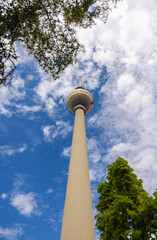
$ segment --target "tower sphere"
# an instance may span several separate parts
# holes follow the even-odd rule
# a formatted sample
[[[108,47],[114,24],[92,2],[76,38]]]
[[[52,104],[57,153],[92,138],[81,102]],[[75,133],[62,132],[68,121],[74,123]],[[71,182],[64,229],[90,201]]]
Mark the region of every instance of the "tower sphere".
[[[86,90],[85,89],[84,87],[80,86],[78,87],[76,87],[74,91],[70,94],[69,95],[67,98],[66,103],[67,108],[71,114],[72,112],[73,116],[75,114],[75,110],[78,105],[82,105],[84,107],[85,115],[86,115],[92,110],[94,102],[92,95]]]

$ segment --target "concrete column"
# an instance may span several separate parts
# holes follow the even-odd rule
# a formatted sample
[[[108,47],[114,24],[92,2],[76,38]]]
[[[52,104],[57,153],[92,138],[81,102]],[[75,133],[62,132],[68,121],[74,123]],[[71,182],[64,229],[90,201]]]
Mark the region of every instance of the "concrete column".
[[[70,162],[68,179],[64,211],[63,219],[61,236],[61,240],[95,240],[94,231],[94,227],[92,207],[91,196],[90,184],[89,173],[88,160],[86,140],[85,121],[83,106],[81,107],[80,105],[76,107],[75,114],[75,118],[73,136],[71,154]]]

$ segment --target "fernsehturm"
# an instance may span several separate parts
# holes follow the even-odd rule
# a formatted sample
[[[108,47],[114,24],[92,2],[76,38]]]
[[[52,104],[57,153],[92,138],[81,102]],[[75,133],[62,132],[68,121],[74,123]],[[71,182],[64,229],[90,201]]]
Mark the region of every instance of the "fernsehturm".
[[[69,111],[71,113],[75,116],[74,125],[72,145],[71,152],[70,162],[66,195],[63,218],[62,228],[61,235],[61,240],[95,240],[94,227],[92,207],[91,194],[89,174],[88,158],[87,149],[86,139],[85,120],[85,116],[92,110],[94,102],[91,94],[81,86],[81,78],[80,76],[79,85],[67,98],[66,104]]]

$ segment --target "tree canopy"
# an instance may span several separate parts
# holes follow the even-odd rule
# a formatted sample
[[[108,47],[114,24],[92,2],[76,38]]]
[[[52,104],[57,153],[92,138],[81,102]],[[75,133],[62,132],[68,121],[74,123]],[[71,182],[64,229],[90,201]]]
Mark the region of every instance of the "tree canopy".
[[[142,184],[142,180],[137,178],[137,176],[133,173],[133,169],[129,166],[127,161],[119,157],[114,163],[108,166],[108,170],[107,181],[101,182],[98,187],[98,193],[100,194],[98,203],[96,206],[98,213],[95,218],[96,218],[96,226],[101,233],[101,240],[112,240],[110,239],[119,240],[129,239],[140,240],[157,239],[157,191],[154,192],[154,197],[149,196],[147,192],[143,188]]]
[[[34,56],[40,66],[48,73],[50,73],[55,80],[63,70],[70,64],[76,61],[78,53],[83,49],[82,45],[77,41],[75,26],[86,28],[95,24],[95,20],[98,18],[106,22],[110,9],[110,2],[114,2],[116,4],[118,0],[43,0],[4,0],[0,2],[0,84],[12,79],[12,75],[16,67],[16,60],[18,59],[15,42],[20,41],[24,47],[26,47],[29,53]]]

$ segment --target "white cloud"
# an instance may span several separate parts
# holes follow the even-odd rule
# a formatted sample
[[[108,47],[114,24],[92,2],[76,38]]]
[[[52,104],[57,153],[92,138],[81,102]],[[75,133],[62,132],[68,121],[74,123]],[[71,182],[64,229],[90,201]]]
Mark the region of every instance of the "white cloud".
[[[26,178],[27,176],[23,174],[16,173],[15,176],[15,178],[13,182],[14,190],[12,191],[17,191],[22,187],[24,186],[26,182]]]
[[[1,196],[1,197],[4,201],[8,196],[6,193],[2,193]]]
[[[9,193],[10,202],[11,206],[12,206],[18,210],[20,214],[26,217],[32,217],[30,216],[35,215],[39,216],[42,214],[37,203],[39,199],[39,195],[35,193],[31,192],[27,193],[24,192],[24,189],[26,185],[26,182],[27,176],[22,174],[17,173],[16,175],[15,173],[15,178],[13,182],[13,186],[14,186],[13,190]]]
[[[18,149],[18,152],[23,153],[27,148],[27,147],[25,143],[23,146]]]
[[[99,143],[96,138],[89,138],[91,139],[87,139],[87,140],[88,156],[90,161],[93,161],[91,162],[96,163],[100,161],[102,157],[101,149],[99,145]]]
[[[63,152],[62,150],[61,156],[66,157],[70,157],[71,150],[71,146],[69,147],[64,147]]]
[[[83,86],[87,89],[92,91],[93,90],[97,90],[95,89],[99,88],[100,84],[100,80],[99,75],[100,77],[101,70],[98,65],[97,67],[94,62],[90,60],[83,62],[82,66],[81,67],[82,83]]]
[[[23,114],[29,113],[33,113],[38,111],[41,110],[41,106],[28,106],[25,104],[19,104],[20,100],[25,100],[27,88],[25,86],[25,82],[27,83],[29,79],[29,81],[34,77],[31,75],[26,76],[26,79],[22,79],[20,70],[16,69],[14,73],[13,78],[11,82],[11,85],[8,86],[0,85],[0,94],[1,98],[0,105],[0,114],[10,117],[14,114],[20,112],[25,113]],[[26,66],[26,63],[30,65],[30,64],[35,63],[35,61],[32,56],[30,56],[25,48],[18,42],[16,44],[17,55],[18,53],[19,59],[15,63],[17,66],[23,64]],[[32,62],[30,61],[33,60]],[[34,98],[33,101],[35,100]]]
[[[50,194],[54,192],[54,190],[52,189],[47,189],[46,192],[48,194]]]
[[[154,6],[157,4],[154,0],[149,1],[149,4],[146,0],[144,1],[138,1],[138,3],[134,1],[131,2],[127,1],[119,3],[116,9],[115,9],[110,13],[108,21],[105,25],[99,21],[97,26],[87,30],[83,30],[78,31],[78,36],[85,46],[87,50],[87,54],[81,57],[82,60],[87,59],[85,60],[91,59],[93,60],[102,66],[107,66],[108,70],[114,70],[116,61],[122,64],[126,64],[126,66],[132,66],[132,64],[135,68],[137,64],[141,64],[141,60],[145,54],[154,53],[153,49],[157,46],[155,39],[154,31],[156,27],[154,23],[156,19],[156,14]]]
[[[17,240],[19,236],[22,236],[23,234],[23,230],[21,226],[17,224],[13,227],[11,228],[4,228],[0,226],[0,238],[3,238],[7,240]]]
[[[4,115],[7,117],[11,117],[13,114],[21,112],[24,114],[30,113],[34,113],[42,109],[42,107],[40,106],[33,105],[31,106],[27,106],[26,104],[22,104],[18,103],[22,100],[25,100],[27,89],[25,86],[25,82],[29,82],[27,81],[33,78],[33,76],[28,74],[27,79],[22,79],[20,76],[20,70],[15,70],[12,81],[10,86],[5,86],[1,84],[0,87],[0,94],[1,98],[0,105],[0,114]],[[30,65],[30,61],[33,60],[33,64],[35,62],[33,59],[28,53],[26,49],[22,47],[22,45],[18,42],[16,45],[16,49],[19,56],[20,56],[17,62],[16,61],[16,65],[19,65],[29,63]],[[33,101],[36,99],[32,99]]]
[[[14,105],[18,100],[23,99],[25,95],[24,82],[19,76],[16,76],[12,81],[12,85],[11,87],[0,85],[0,94],[1,98],[0,105],[0,114],[4,115],[8,117],[12,116],[12,115],[14,112]],[[11,106],[12,108],[12,109],[10,108]]]
[[[59,231],[58,227],[56,223],[57,222],[55,218],[51,217],[47,218],[49,219],[46,219],[48,223],[53,230],[58,232]],[[56,216],[55,215],[55,217],[56,217]]]
[[[48,221],[50,224],[54,224],[56,222],[54,218],[50,217],[49,216]]]
[[[61,136],[61,138],[65,138],[68,134],[68,133],[72,131],[72,127],[69,122],[63,122],[62,120],[60,121],[56,121],[55,125],[51,125],[43,126],[42,130],[43,128],[44,137],[46,141],[51,141],[56,138],[56,137]]]
[[[156,0],[145,1],[147,0],[131,1],[126,0],[118,4],[117,8],[113,10],[109,17],[108,21],[105,25],[98,21],[98,25],[90,29],[78,31],[78,36],[87,49],[86,54],[80,56],[82,62],[92,60],[101,67],[106,66],[107,68],[107,82],[103,83],[106,78],[106,76],[102,77],[101,89],[99,93],[100,99],[100,111],[90,118],[87,122],[92,126],[94,124],[102,130],[99,139],[101,145],[99,153],[102,151],[101,148],[106,148],[107,154],[103,156],[103,162],[108,164],[112,162],[119,156],[126,158],[131,166],[135,169],[135,173],[144,180],[144,186],[150,193],[156,186],[157,180],[156,169],[157,143],[156,139],[157,133],[157,126],[156,122],[157,116],[157,103],[156,98],[157,86],[156,81],[157,69],[156,65],[157,59],[157,28],[156,24],[157,18],[156,12],[157,4]],[[96,179],[96,175],[102,171],[98,169],[95,175],[96,169],[91,168],[90,173],[92,179]]]
[[[0,154],[3,155],[9,155],[10,156],[17,153],[22,153],[27,149],[27,145],[25,144],[23,144],[23,146],[19,148],[13,148],[9,146],[5,145],[4,146],[0,146]]]
[[[43,108],[40,106],[35,106],[37,105],[31,106],[18,104],[14,104],[14,105],[17,109],[16,108],[16,112],[22,112],[23,114],[34,113],[39,111]]]
[[[88,156],[89,164],[89,171],[90,181],[93,182],[100,182],[101,180],[105,180],[105,169],[106,167],[104,163],[102,163],[104,151],[101,145],[99,140],[95,137],[91,138],[88,138],[87,141]],[[92,198],[93,200],[93,197]]]
[[[16,45],[15,45],[18,57],[19,57],[17,61],[17,64],[28,64],[30,65],[32,60],[34,60],[33,56],[29,55],[27,49],[23,47],[21,43],[20,42],[16,42]]]
[[[58,80],[54,81],[55,80],[50,79],[50,76],[45,74],[40,68],[38,69],[40,77],[41,78],[39,83],[37,87],[34,88],[34,90],[37,94],[39,97],[41,101],[46,103],[49,98],[51,98],[54,100],[54,104],[56,104],[56,99],[57,101],[61,98],[63,98],[65,100],[67,96],[77,85],[76,81],[78,81],[75,79],[77,75],[77,79],[79,78],[79,74],[77,66],[74,67],[70,66],[69,66]]]
[[[57,110],[57,114],[60,108],[59,105],[65,105],[66,99],[69,93],[71,93],[74,89],[74,88],[78,86],[79,76],[79,69],[81,69],[81,71],[83,86],[87,88],[92,90],[97,89],[100,85],[100,81],[99,76],[100,72],[100,68],[93,63],[93,61],[89,61],[85,62],[81,65],[77,64],[73,66],[70,66],[67,68],[65,70],[60,77],[60,78],[55,81],[50,78],[50,76],[46,75],[39,67],[38,71],[40,76],[40,81],[38,85],[34,88],[34,90],[38,97],[41,103],[45,106],[45,110],[52,116],[55,117],[56,113]]]
[[[117,86],[118,92],[122,92],[120,93],[124,94],[131,90],[132,89],[134,89],[134,86],[136,83],[134,78],[133,75],[126,73],[122,73],[124,74],[121,74],[117,81]]]
[[[89,173],[91,183],[92,182],[96,182],[105,181],[106,179],[105,180],[106,176],[106,165],[103,163],[93,163],[95,164],[90,164]]]
[[[16,192],[18,193],[14,193],[11,198],[11,205],[17,209],[21,215],[24,215],[25,217],[29,217],[33,214],[34,215],[41,215],[41,213],[38,209],[37,203],[36,200],[37,195],[31,192],[27,194],[25,193]]]
[[[129,78],[130,74],[128,71],[117,78],[117,83],[111,80],[106,84],[106,90],[104,87],[101,92],[103,97],[102,106],[97,122],[104,130],[104,139],[106,135],[109,143],[113,146],[108,151],[108,155],[104,159],[108,161],[113,161],[116,157],[121,156],[127,159],[139,177],[144,180],[144,186],[150,191],[156,187],[157,179],[155,172],[156,170],[157,143],[156,139],[157,131],[156,118],[157,118],[156,95],[156,78],[146,79],[147,71],[141,73],[136,71],[137,72],[132,71],[133,78]],[[131,79],[131,82],[122,84],[127,74],[129,74],[128,78]],[[124,84],[126,88],[123,88]]]
[[[39,69],[38,68],[41,79],[37,87],[34,88],[34,90],[38,97],[41,103],[44,105],[45,109],[49,114],[54,116],[56,109],[58,110],[58,103],[62,103],[64,101],[65,103],[65,99],[68,93],[72,88],[71,83],[67,81],[63,81],[63,79],[59,79],[55,81],[51,79],[50,78],[49,76],[44,73]]]

